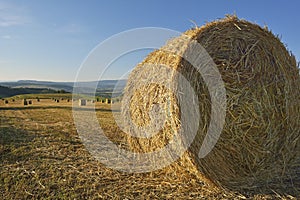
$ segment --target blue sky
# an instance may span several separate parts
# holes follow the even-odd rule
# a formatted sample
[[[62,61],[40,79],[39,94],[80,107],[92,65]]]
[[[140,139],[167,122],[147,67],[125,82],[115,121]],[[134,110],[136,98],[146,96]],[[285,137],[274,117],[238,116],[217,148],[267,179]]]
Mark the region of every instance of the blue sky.
[[[241,18],[257,23],[262,26],[267,25],[274,34],[281,36],[282,40],[294,54],[299,62],[300,58],[300,29],[299,12],[300,4],[298,0],[291,0],[287,1],[281,0],[250,1],[242,0],[211,0],[203,1],[197,0],[193,1],[159,0],[143,1],[139,0],[117,1],[91,0],[87,1],[71,0],[10,0],[0,1],[0,80],[17,80],[24,79],[66,81],[73,81],[80,66],[91,50],[101,42],[113,35],[130,29],[144,27],[162,27],[182,32],[192,27],[194,21],[199,26],[216,19],[222,18],[227,14],[235,13]],[[104,78],[108,79],[120,76],[119,71],[127,71],[144,58],[149,49],[124,56],[114,64],[114,68]]]

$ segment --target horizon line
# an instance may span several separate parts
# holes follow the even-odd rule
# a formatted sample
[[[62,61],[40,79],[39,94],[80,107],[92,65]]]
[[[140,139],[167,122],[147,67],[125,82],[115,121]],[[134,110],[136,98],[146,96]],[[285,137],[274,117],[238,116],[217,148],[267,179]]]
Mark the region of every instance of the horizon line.
[[[19,79],[17,80],[0,80],[0,83],[7,82],[13,82],[26,81],[30,81],[45,82],[62,82],[66,83],[70,82],[74,83],[75,82],[90,82],[105,81],[114,81],[117,80],[115,81],[119,80],[117,81],[124,80],[128,80],[126,79],[108,79],[94,80],[90,80],[76,81],[72,80],[74,81],[71,81],[67,80],[69,81],[53,80],[49,80],[33,79]]]

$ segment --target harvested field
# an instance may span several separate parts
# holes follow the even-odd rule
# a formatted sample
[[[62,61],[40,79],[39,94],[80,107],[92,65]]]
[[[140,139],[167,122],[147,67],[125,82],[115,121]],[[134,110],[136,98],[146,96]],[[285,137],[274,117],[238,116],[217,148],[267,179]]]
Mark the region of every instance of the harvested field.
[[[180,165],[180,160],[165,169],[143,174],[129,174],[111,170],[95,160],[86,150],[79,138],[73,123],[71,102],[54,103],[51,99],[23,107],[20,99],[6,107],[2,101],[0,104],[0,186],[0,199],[38,199],[42,198],[57,199],[179,199],[245,199],[247,195],[219,189],[211,184],[205,178],[199,179],[199,176]],[[117,144],[122,144],[123,148],[127,148],[124,134],[119,129],[114,122],[109,105],[96,103],[97,115],[107,136]],[[279,198],[294,199],[290,196],[280,196],[276,193],[269,195],[262,194],[251,196],[255,199],[270,199]],[[120,112],[116,110],[116,115]]]

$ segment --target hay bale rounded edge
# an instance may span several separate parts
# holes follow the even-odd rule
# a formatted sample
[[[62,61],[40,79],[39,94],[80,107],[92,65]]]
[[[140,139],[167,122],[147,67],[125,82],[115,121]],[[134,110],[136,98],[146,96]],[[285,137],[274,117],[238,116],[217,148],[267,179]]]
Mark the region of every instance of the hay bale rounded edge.
[[[200,74],[195,70],[191,64],[181,57],[159,49],[153,52],[131,72],[126,86],[122,103],[122,114],[125,120],[125,126],[129,126],[129,118],[138,126],[147,126],[150,120],[149,113],[154,104],[164,104],[170,112],[166,119],[164,128],[157,134],[149,139],[133,137],[128,135],[128,143],[131,149],[136,152],[150,152],[161,148],[168,143],[172,137],[172,132],[180,126],[179,108],[175,97],[161,85],[151,84],[142,87],[137,91],[132,91],[133,85],[146,80],[150,80],[157,76],[168,79],[176,86],[177,76],[168,77],[158,69],[147,70],[143,69],[143,64],[163,64],[176,70],[188,80],[198,95],[200,118],[198,131],[194,141],[188,151],[191,158],[200,172],[216,184],[226,188],[243,191],[266,190],[270,191],[289,187],[300,181],[298,170],[300,170],[300,86],[299,70],[294,56],[290,54],[280,40],[268,30],[245,20],[241,20],[234,16],[229,17],[209,23],[204,26],[186,31],[183,35],[187,36],[201,44],[209,54],[217,66],[225,84],[227,99],[227,103],[225,124],[220,137],[215,147],[205,158],[199,159],[197,156],[204,137],[206,133],[210,119],[211,103],[207,87]],[[171,39],[166,45],[172,45],[184,52],[185,45],[173,43]]]

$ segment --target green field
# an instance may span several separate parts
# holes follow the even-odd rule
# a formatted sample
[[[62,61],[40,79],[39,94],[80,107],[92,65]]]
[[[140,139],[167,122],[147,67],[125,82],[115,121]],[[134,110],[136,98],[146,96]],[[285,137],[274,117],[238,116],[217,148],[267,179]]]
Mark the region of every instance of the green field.
[[[59,99],[63,98],[68,99],[72,99],[72,94],[70,93],[61,94],[59,93],[53,93],[49,94],[29,94],[17,95],[6,99],[14,99],[18,100],[23,99],[38,99],[36,98],[43,99],[50,99],[55,98]]]

